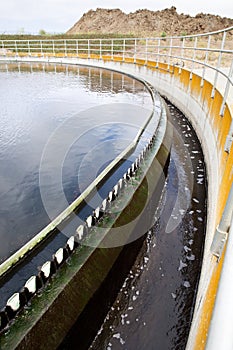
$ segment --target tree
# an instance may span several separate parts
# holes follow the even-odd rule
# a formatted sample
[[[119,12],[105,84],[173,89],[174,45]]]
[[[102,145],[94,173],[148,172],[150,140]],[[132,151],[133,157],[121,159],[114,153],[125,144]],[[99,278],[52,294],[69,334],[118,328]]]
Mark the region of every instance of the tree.
[[[39,34],[40,35],[46,35],[47,34],[45,30],[44,29],[40,29]]]

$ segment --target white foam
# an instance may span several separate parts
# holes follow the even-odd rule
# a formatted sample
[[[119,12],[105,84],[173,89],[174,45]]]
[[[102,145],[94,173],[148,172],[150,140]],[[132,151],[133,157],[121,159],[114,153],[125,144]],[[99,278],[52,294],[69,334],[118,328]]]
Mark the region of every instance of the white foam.
[[[189,282],[188,281],[184,281],[183,285],[185,286],[183,287],[189,288],[191,286]]]
[[[178,270],[179,271],[180,271],[185,267],[187,267],[187,265],[185,262],[184,264],[182,260],[180,260],[180,264]]]

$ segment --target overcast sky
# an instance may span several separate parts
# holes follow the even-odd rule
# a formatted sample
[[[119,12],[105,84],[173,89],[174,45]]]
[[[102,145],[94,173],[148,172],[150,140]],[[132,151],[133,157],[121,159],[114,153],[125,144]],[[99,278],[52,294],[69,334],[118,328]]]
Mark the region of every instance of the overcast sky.
[[[0,0],[0,33],[7,32],[18,32],[23,29],[26,32],[38,33],[41,28],[52,33],[61,33],[66,31],[86,12],[91,9],[102,8],[119,8],[126,13],[145,8],[152,10],[160,10],[174,6],[177,8],[177,12],[194,15],[201,12],[215,14],[228,17],[233,18],[233,9],[232,0],[214,0],[210,1],[196,0],[191,1],[177,0],[173,1],[167,0],[110,0],[112,1],[102,0],[100,1],[94,0],[9,0]]]

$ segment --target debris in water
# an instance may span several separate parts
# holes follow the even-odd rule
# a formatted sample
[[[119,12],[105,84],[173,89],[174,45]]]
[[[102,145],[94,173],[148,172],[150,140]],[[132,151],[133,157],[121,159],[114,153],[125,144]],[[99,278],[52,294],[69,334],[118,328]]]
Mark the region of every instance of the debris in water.
[[[171,293],[173,299],[176,299],[177,295],[175,293]]]
[[[185,286],[183,287],[189,288],[190,287],[190,283],[188,281],[184,281],[183,285]]]
[[[194,261],[195,259],[195,255],[191,254],[192,255],[185,257],[188,259],[186,260]]]
[[[182,260],[180,260],[180,264],[178,270],[179,271],[180,271],[185,267],[187,267],[187,264],[182,262]]]
[[[197,184],[203,185],[203,180],[205,179],[201,178],[199,179],[197,179]]]
[[[184,215],[186,211],[184,209],[180,209],[179,211],[181,215]]]
[[[113,335],[113,338],[119,339],[120,342],[123,346],[125,343],[125,342],[121,337],[120,333],[117,333]]]
[[[184,246],[184,249],[187,254],[190,250],[191,251],[192,250],[188,247],[186,246]]]

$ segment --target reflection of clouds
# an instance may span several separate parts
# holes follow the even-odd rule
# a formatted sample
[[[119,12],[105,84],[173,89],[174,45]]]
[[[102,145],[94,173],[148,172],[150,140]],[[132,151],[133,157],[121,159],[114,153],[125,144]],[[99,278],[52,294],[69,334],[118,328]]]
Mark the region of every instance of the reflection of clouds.
[[[81,186],[80,191],[84,190],[97,176],[103,168],[107,165],[121,153],[132,141],[135,137],[138,131],[138,129],[132,126],[124,124],[109,124],[111,125],[106,125],[102,128],[97,128],[96,132],[99,133],[99,139],[86,155],[85,155],[79,168],[79,181],[78,181]],[[91,177],[87,178],[86,174],[88,168]],[[107,138],[106,135],[110,135]]]
[[[87,158],[89,171],[82,168],[84,183],[102,167],[108,157],[113,158],[122,151],[126,144],[123,140],[131,139],[136,135],[136,131],[148,116],[150,111],[144,108],[145,95],[150,99],[148,92],[144,92],[142,83],[136,82],[126,76],[122,78],[121,74],[78,67],[72,69],[62,66],[43,65],[38,64],[34,65],[17,64],[4,66],[0,65],[0,88],[1,100],[0,123],[0,156],[1,162],[0,185],[0,206],[3,219],[0,229],[1,238],[9,237],[13,248],[17,247],[20,241],[33,236],[38,227],[44,226],[45,222],[43,207],[39,191],[39,166],[43,150],[51,135],[59,129],[56,140],[53,139],[50,156],[45,160],[43,171],[44,181],[43,185],[48,194],[49,205],[54,208],[54,216],[64,209],[64,202],[58,200],[63,194],[62,189],[58,189],[59,177],[62,173],[61,165],[57,160],[64,155],[64,149],[68,149],[68,157],[64,164],[65,184],[68,189],[77,180],[75,176],[84,156],[88,154]],[[72,144],[80,138],[79,142],[72,151]],[[107,150],[101,143],[107,143]],[[132,128],[124,124],[134,124]],[[86,138],[81,138],[88,131]],[[97,144],[97,150],[98,155],[94,152]],[[92,148],[93,152],[88,153]]]
[[[116,122],[120,124],[132,124],[135,129],[139,130],[150,115],[150,111],[144,108],[143,108],[129,104],[112,104],[108,105],[100,105],[81,112],[65,121],[52,135],[47,144],[41,160],[40,171],[40,185],[41,195],[47,212],[50,217],[53,217],[57,214],[59,214],[53,204],[57,202],[57,194],[63,193],[62,172],[64,161],[72,146],[77,140],[87,133],[95,134],[95,129],[98,128],[105,123],[114,123]],[[90,137],[90,139],[86,145],[86,150],[85,154],[93,150],[92,145],[96,146],[95,138]],[[59,205],[66,209],[69,203],[68,204],[65,194],[59,200]],[[53,178],[48,178],[48,165],[53,168]],[[50,185],[56,184],[57,190],[50,193],[48,190]],[[127,137],[125,130],[123,138]],[[106,150],[105,159],[107,155],[108,150]],[[89,176],[88,168],[86,175]],[[84,146],[84,141],[80,143]],[[98,159],[98,153],[95,158]]]

